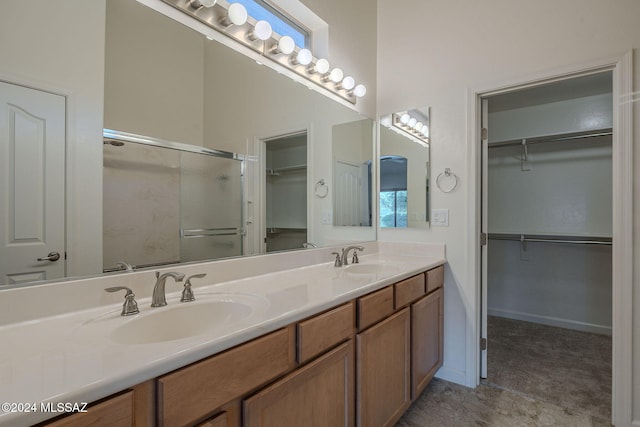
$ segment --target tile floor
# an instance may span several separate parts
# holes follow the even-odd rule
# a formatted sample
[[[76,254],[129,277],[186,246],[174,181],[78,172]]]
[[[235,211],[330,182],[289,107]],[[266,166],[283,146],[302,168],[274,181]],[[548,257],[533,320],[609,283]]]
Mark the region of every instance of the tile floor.
[[[488,378],[474,390],[435,378],[422,395],[397,423],[396,427],[467,426],[513,427],[518,426],[610,426],[611,409],[611,341],[610,337],[496,317],[490,317],[488,327],[489,345]]]

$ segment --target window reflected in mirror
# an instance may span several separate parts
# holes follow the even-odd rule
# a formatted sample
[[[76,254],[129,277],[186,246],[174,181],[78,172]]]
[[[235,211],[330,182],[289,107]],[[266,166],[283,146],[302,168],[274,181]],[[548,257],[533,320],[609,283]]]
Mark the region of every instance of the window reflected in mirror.
[[[407,158],[399,156],[385,156],[380,158],[380,227],[389,227],[396,228],[407,227]]]

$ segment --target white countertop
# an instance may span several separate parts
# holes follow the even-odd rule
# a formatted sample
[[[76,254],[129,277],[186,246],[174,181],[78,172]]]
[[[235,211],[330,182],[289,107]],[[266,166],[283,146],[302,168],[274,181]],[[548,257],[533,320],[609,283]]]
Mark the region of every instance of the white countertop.
[[[135,318],[120,316],[121,303],[98,306],[90,309],[12,323],[0,327],[0,342],[4,343],[0,358],[0,402],[36,405],[37,412],[0,412],[0,425],[29,425],[60,414],[39,412],[41,403],[54,402],[91,402],[194,362],[327,309],[446,262],[443,254],[416,255],[401,255],[392,250],[361,256],[361,264],[383,264],[388,267],[377,273],[353,274],[346,269],[334,267],[332,262],[268,273],[194,288],[197,301],[193,303],[179,303],[180,292],[168,293],[180,289],[167,283],[167,308],[150,308],[150,297],[137,298],[142,317],[153,310],[171,309],[175,304],[195,304],[212,296],[236,295],[256,300],[257,308],[248,319],[210,330],[203,334],[176,340],[144,344],[121,344],[109,338],[113,329]]]

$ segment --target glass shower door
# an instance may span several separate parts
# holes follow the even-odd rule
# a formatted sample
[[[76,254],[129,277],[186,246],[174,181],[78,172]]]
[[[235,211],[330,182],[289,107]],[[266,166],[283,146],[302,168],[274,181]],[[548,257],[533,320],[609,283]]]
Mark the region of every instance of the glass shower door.
[[[183,152],[181,162],[180,218],[181,222],[180,234],[181,262],[224,258],[242,255],[242,164],[240,160]]]

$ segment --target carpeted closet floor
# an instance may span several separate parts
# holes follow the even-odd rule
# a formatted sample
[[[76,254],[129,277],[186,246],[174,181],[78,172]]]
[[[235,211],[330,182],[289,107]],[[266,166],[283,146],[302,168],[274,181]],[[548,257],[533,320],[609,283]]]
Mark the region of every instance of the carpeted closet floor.
[[[507,427],[524,426],[610,426],[611,410],[611,337],[490,316],[488,326],[489,348],[488,377],[478,388],[471,389],[435,378],[422,395],[397,423],[397,427],[418,426],[503,426]]]

